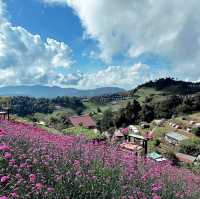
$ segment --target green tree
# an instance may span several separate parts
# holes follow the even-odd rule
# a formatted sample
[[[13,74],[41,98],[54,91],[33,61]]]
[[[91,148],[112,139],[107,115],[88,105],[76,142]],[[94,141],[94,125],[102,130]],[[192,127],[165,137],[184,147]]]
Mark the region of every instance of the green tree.
[[[115,126],[114,121],[113,115],[114,116],[111,110],[109,109],[105,111],[103,115],[103,117],[101,121],[101,128],[102,130],[106,130],[110,129],[110,128]]]
[[[151,122],[154,118],[154,107],[152,105],[148,104],[144,104],[142,107],[141,111],[140,112],[140,120],[148,122]]]

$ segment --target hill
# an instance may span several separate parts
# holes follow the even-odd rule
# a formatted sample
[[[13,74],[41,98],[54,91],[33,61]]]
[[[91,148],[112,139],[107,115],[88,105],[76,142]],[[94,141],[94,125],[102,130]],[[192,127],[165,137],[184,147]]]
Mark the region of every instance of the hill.
[[[1,87],[0,90],[0,96],[26,96],[37,97],[54,98],[58,96],[80,97],[87,97],[98,96],[106,94],[110,94],[124,91],[125,90],[120,88],[114,87],[106,87],[93,89],[87,90],[81,90],[73,88],[64,88],[53,86],[55,87],[43,86],[39,85],[36,85],[32,86],[11,86]]]
[[[175,95],[183,96],[192,95],[196,94],[200,92],[200,82],[194,83],[195,82],[178,81],[171,78],[162,78],[154,81],[150,81],[139,86],[134,89],[129,91],[129,95],[137,99],[141,102],[143,102],[146,100],[144,99],[150,98],[155,101],[159,101],[167,98],[168,96]]]

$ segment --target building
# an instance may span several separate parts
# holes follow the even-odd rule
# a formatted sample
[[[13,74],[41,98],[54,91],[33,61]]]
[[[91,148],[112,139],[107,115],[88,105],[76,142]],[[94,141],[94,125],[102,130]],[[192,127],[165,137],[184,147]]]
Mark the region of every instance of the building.
[[[175,145],[178,144],[182,141],[186,139],[188,139],[188,137],[178,133],[174,132],[169,132],[171,133],[167,133],[165,136],[165,139],[170,143]]]
[[[162,162],[168,160],[165,158],[160,154],[156,152],[152,152],[147,155],[148,158],[153,160],[157,162]]]
[[[74,127],[77,127],[82,126],[86,128],[92,129],[96,128],[96,124],[92,118],[88,115],[82,115],[80,116],[75,116],[69,117],[69,120]]]
[[[130,125],[129,126],[129,131],[134,134],[139,135],[140,134],[139,130],[136,126]]]

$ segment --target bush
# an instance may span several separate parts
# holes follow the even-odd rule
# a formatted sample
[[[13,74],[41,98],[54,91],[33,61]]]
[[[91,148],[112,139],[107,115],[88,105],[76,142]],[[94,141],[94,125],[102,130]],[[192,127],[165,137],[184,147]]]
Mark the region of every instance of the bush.
[[[156,147],[158,147],[160,145],[161,141],[160,139],[156,139],[153,141],[153,145]]]
[[[192,133],[199,137],[200,135],[200,128],[192,128]]]
[[[185,140],[181,142],[179,151],[182,153],[184,153],[190,155],[197,156],[200,152],[200,139],[195,138],[191,139]]]

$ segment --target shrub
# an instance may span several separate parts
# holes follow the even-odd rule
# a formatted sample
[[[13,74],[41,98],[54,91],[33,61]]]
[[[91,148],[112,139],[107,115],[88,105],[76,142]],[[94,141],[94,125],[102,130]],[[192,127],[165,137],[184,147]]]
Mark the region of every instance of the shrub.
[[[190,155],[197,156],[200,152],[200,139],[195,138],[191,139],[185,140],[181,142],[179,151],[182,153],[184,153]]]
[[[199,137],[200,135],[200,128],[192,128],[192,133]]]
[[[153,141],[153,145],[156,147],[158,147],[160,145],[161,141],[160,139],[156,139]]]

